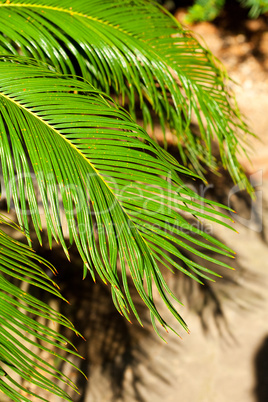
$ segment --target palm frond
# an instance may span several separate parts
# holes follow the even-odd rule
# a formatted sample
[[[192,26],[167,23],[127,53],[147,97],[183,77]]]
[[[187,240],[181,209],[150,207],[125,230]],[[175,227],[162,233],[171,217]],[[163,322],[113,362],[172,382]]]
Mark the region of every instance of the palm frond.
[[[237,159],[237,153],[245,151],[242,140],[248,133],[248,129],[241,117],[232,96],[225,83],[227,75],[220,63],[213,57],[209,50],[205,48],[171,16],[152,1],[148,0],[113,0],[91,0],[90,2],[69,0],[11,0],[0,2],[0,49],[1,53],[23,54],[49,63],[64,73],[81,75],[88,80],[96,87],[108,93],[115,93],[128,107],[131,114],[135,116],[136,100],[140,105],[145,125],[152,123],[149,108],[151,106],[159,118],[164,131],[166,122],[178,137],[178,144],[184,164],[190,159],[193,169],[200,174],[203,170],[202,164],[216,169],[216,163],[212,154],[212,142],[215,137],[219,142],[222,165],[229,170],[235,182],[239,182],[246,177]],[[200,136],[193,135],[189,127],[193,115],[198,122],[200,130]]]
[[[261,14],[267,13],[268,11],[268,1],[266,0],[239,0],[244,7],[250,8],[249,15],[252,18],[256,18]]]
[[[19,402],[24,401],[29,401],[29,397],[35,396],[44,401],[49,401],[45,398],[42,398],[17,381],[17,375],[29,384],[34,384],[36,388],[45,390],[51,394],[59,396],[64,400],[71,400],[66,393],[59,386],[54,384],[55,379],[59,380],[77,390],[75,385],[67,377],[63,375],[54,363],[56,358],[68,362],[65,358],[60,356],[59,350],[78,355],[67,347],[68,340],[50,327],[41,323],[40,318],[49,322],[67,327],[74,331],[73,325],[62,315],[43,302],[13,283],[11,279],[38,287],[55,296],[64,300],[60,294],[55,283],[44,273],[44,268],[54,271],[53,267],[35,254],[29,247],[13,239],[0,228],[0,354],[0,391],[9,396],[11,400]],[[9,224],[1,215],[0,224]],[[46,360],[40,356],[41,351],[46,354]],[[11,224],[12,228],[18,230],[15,226]]]
[[[203,199],[186,186],[179,176],[189,178],[194,176],[154,142],[142,128],[137,125],[123,109],[116,107],[112,100],[87,83],[63,76],[44,67],[26,65],[2,58],[0,64],[0,131],[1,163],[8,205],[13,201],[20,225],[28,230],[28,215],[30,215],[41,243],[41,212],[45,219],[49,242],[54,238],[61,243],[68,257],[68,248],[65,237],[69,237],[70,243],[75,242],[85,265],[85,274],[88,268],[94,279],[95,269],[104,282],[111,284],[112,297],[119,312],[129,318],[130,309],[140,319],[130,296],[128,284],[129,274],[140,296],[151,311],[153,323],[155,316],[166,329],[168,325],[159,314],[153,300],[153,287],[155,287],[171,312],[187,330],[185,323],[170,301],[169,296],[175,297],[168,287],[157,264],[160,259],[166,266],[181,270],[186,274],[199,281],[213,272],[183,256],[178,249],[178,245],[200,255],[204,261],[208,260],[217,264],[217,260],[195,250],[195,245],[202,244],[205,249],[231,256],[231,250],[198,228],[189,224],[183,215],[190,214],[201,220],[209,220],[230,227],[220,219],[226,216],[216,208],[218,204]],[[63,229],[62,209],[65,213],[68,229],[66,234]],[[175,261],[176,257],[182,260],[190,270],[185,270]],[[41,198],[38,203],[34,184],[33,175]],[[117,270],[118,261],[121,269],[121,275]],[[201,241],[196,238],[196,234],[201,236]]]

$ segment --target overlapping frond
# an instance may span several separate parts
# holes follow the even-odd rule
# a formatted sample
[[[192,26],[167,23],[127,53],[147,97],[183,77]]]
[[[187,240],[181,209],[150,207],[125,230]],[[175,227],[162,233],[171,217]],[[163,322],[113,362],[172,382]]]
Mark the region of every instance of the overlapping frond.
[[[81,75],[91,81],[93,85],[107,93],[116,94],[135,116],[136,102],[139,102],[145,124],[152,123],[151,119],[150,106],[160,119],[163,129],[167,123],[176,134],[183,161],[190,160],[193,168],[200,173],[204,164],[212,168],[216,166],[212,153],[212,142],[214,137],[218,139],[223,167],[227,167],[236,183],[245,177],[237,159],[237,152],[245,152],[241,141],[249,131],[242,119],[232,97],[225,84],[226,72],[207,49],[201,46],[199,42],[174,19],[152,1],[148,0],[102,0],[80,1],[68,0],[1,0],[0,5],[0,49],[2,53],[22,54],[48,62],[64,73]],[[200,136],[193,135],[189,127],[193,115],[199,124]]]
[[[205,261],[220,262],[194,249],[197,244],[221,254],[230,255],[230,250],[212,237],[188,223],[183,214],[190,214],[196,217],[217,222],[224,215],[184,185],[180,176],[190,177],[192,174],[155,143],[142,128],[137,125],[125,111],[115,106],[111,99],[102,94],[87,83],[63,76],[43,67],[23,65],[3,58],[0,64],[0,132],[1,162],[8,204],[13,200],[20,225],[28,230],[27,219],[30,214],[38,237],[41,241],[42,215],[45,219],[47,232],[50,245],[53,237],[61,243],[68,256],[68,249],[64,235],[76,244],[85,265],[94,278],[96,270],[105,283],[110,283],[114,302],[119,312],[129,318],[130,309],[140,319],[131,298],[128,285],[129,275],[141,297],[151,311],[153,320],[155,316],[164,327],[169,327],[158,312],[153,300],[153,286],[157,289],[169,309],[186,330],[186,324],[169,300],[170,291],[158,267],[159,260],[169,268],[173,267],[198,280],[214,273],[205,268]],[[177,250],[179,245],[201,256],[204,260],[204,265],[196,264]],[[67,232],[63,228],[62,210],[67,222]],[[188,270],[183,269],[178,260],[185,262]],[[39,198],[38,203],[35,185],[38,190]]]
[[[17,380],[18,375],[23,380],[36,385],[36,389],[43,389],[65,400],[71,400],[66,393],[59,386],[55,384],[55,380],[59,380],[70,385],[76,391],[76,386],[65,376],[61,374],[54,363],[55,358],[68,361],[59,354],[59,350],[75,354],[67,345],[68,340],[49,326],[43,324],[42,321],[47,320],[51,323],[64,326],[73,330],[73,326],[66,318],[49,306],[12,282],[11,278],[45,290],[56,297],[63,299],[58,290],[55,283],[44,273],[44,268],[54,270],[52,266],[36,255],[32,249],[13,239],[0,228],[0,391],[7,395],[11,400],[19,402],[28,401],[35,395],[44,401],[48,400],[32,392]],[[8,223],[0,216],[0,225]],[[19,228],[11,225],[14,230]],[[47,357],[42,357],[41,352]]]

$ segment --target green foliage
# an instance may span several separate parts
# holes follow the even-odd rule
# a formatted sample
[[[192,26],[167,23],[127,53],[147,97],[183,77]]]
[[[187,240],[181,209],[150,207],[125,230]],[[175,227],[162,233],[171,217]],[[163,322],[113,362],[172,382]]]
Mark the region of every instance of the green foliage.
[[[195,0],[194,5],[189,8],[185,21],[187,23],[192,23],[200,21],[211,21],[215,19],[215,18],[219,16],[225,4],[225,0]],[[268,12],[268,0],[239,0],[242,6],[249,9],[249,16],[252,18],[257,18],[261,14]]]
[[[0,38],[0,49],[4,53],[21,54],[47,62],[57,70],[66,74],[79,75],[90,81],[93,85],[108,94],[114,94],[130,112],[134,119],[139,105],[145,126],[152,124],[151,107],[158,117],[164,132],[167,124],[178,138],[178,144],[182,160],[186,163],[190,160],[191,166],[198,174],[202,174],[204,164],[211,169],[216,169],[216,162],[212,154],[213,137],[218,139],[223,167],[228,169],[235,182],[239,182],[246,178],[237,160],[237,152],[245,152],[239,137],[244,137],[248,130],[240,115],[232,95],[226,88],[227,75],[221,64],[188,32],[183,30],[177,21],[150,1],[125,1],[123,6],[121,0],[93,0],[87,4],[80,1],[46,0],[44,4],[31,0],[24,4],[17,0],[0,3],[0,30],[6,34]],[[197,120],[200,130],[200,135],[193,134],[189,127],[193,117]]]
[[[63,316],[46,304],[21,288],[13,284],[12,279],[40,288],[60,299],[64,300],[60,294],[55,283],[44,273],[44,268],[56,271],[53,267],[41,258],[35,255],[33,250],[8,236],[4,231],[0,230],[0,328],[0,390],[12,400],[17,402],[29,401],[28,396],[38,396],[19,383],[14,376],[14,372],[25,381],[32,383],[45,390],[66,400],[71,400],[66,393],[62,391],[60,387],[54,384],[55,379],[61,380],[76,389],[75,385],[55,367],[52,363],[56,357],[66,361],[58,352],[58,350],[76,354],[67,347],[68,340],[51,328],[42,324],[39,318],[45,319],[49,321],[74,330],[72,324]],[[0,215],[0,223],[18,232],[19,228],[8,222]],[[41,357],[39,353],[45,353],[46,359]]]
[[[187,14],[185,18],[185,22],[188,23],[193,23],[199,21],[211,21],[215,19],[220,13],[225,4],[225,0],[196,0],[193,6],[190,7]]]
[[[65,0],[0,1],[0,130],[1,166],[8,212],[13,204],[20,228],[27,234],[29,245],[31,241],[30,221],[41,245],[43,240],[42,229],[46,229],[49,245],[53,247],[53,239],[60,244],[69,259],[69,246],[75,243],[84,264],[84,278],[89,271],[94,281],[96,273],[110,288],[114,303],[119,312],[129,320],[134,317],[142,323],[131,297],[129,286],[131,280],[150,312],[153,325],[158,334],[157,320],[166,330],[171,327],[160,314],[154,301],[154,294],[158,293],[168,308],[186,331],[187,326],[171,300],[179,302],[169,288],[159,267],[159,262],[168,269],[181,271],[199,282],[216,274],[206,268],[206,261],[230,267],[209,255],[210,251],[232,257],[230,249],[198,228],[199,223],[210,221],[232,228],[222,219],[227,218],[221,211],[222,206],[200,197],[185,184],[204,172],[203,166],[216,171],[218,165],[212,154],[212,142],[217,139],[222,160],[218,163],[228,169],[235,182],[246,179],[237,159],[237,152],[246,152],[239,138],[247,134],[248,130],[226,85],[227,76],[223,67],[198,41],[164,10],[151,1],[93,0],[89,2]],[[167,128],[171,129],[176,139],[184,166],[180,164],[146,133],[147,125],[153,126],[153,113],[157,116],[165,135]],[[24,358],[15,360],[16,350],[14,346],[9,362],[5,353],[2,360],[24,378],[59,395],[61,391],[43,377],[24,377],[34,367],[34,361],[28,360],[26,369]],[[71,325],[42,303],[13,291],[11,283],[2,296],[4,301],[16,300],[27,311],[40,316],[40,309],[27,310],[24,304],[25,300],[41,307],[43,314],[64,325]],[[32,250],[21,245],[27,256],[23,268],[15,266],[16,276],[22,271],[28,276],[19,276],[20,279],[39,287],[38,277],[43,271],[39,269],[37,275],[30,276],[29,271],[37,272]],[[44,326],[35,333],[32,321],[25,314],[18,316],[36,337],[55,338],[54,346],[63,339],[54,332],[50,334]],[[179,247],[200,256],[203,262],[199,264],[186,257]],[[199,123],[200,135],[194,134],[189,127],[193,117]],[[138,126],[136,115],[139,108],[145,127]],[[16,249],[9,248],[9,256],[17,261]],[[52,287],[44,284],[49,280],[44,274],[43,285],[51,292]],[[188,223],[187,215],[196,220],[197,225]],[[9,392],[2,381],[0,388],[5,393]],[[209,252],[204,254],[197,250],[200,246]],[[17,395],[8,394],[16,401]]]
[[[249,8],[250,8],[249,15],[252,18],[256,18],[261,14],[268,12],[268,0],[240,0],[242,6]]]
[[[128,318],[129,306],[140,320],[130,298],[127,280],[127,265],[138,292],[152,312],[164,327],[168,324],[157,313],[152,298],[152,282],[160,273],[156,263],[160,257],[192,277],[191,270],[200,277],[205,276],[206,268],[195,264],[183,256],[175,246],[177,244],[196,252],[193,247],[181,242],[180,238],[190,240],[193,245],[201,243],[193,236],[194,232],[210,242],[204,247],[228,255],[228,249],[211,237],[191,226],[178,212],[182,211],[214,221],[223,214],[209,207],[199,205],[200,198],[191,190],[184,185],[178,174],[191,177],[191,172],[181,166],[151,139],[145,131],[135,123],[125,111],[116,107],[109,98],[85,82],[67,77],[43,67],[21,64],[18,59],[4,57],[0,62],[1,111],[5,124],[1,124],[2,142],[5,152],[2,156],[3,178],[6,190],[13,183],[12,193],[18,220],[21,226],[28,232],[28,214],[25,198],[29,199],[29,213],[41,244],[41,219],[39,211],[43,208],[50,247],[53,238],[60,242],[68,258],[68,249],[64,236],[59,203],[61,198],[67,220],[70,243],[75,242],[86,269],[89,269],[94,279],[94,268],[106,284],[110,281],[113,299],[118,310]],[[156,286],[172,312],[186,329],[183,321],[165,296],[166,291],[171,294],[162,276]],[[30,175],[30,162],[33,167],[42,205],[36,203],[33,179]],[[186,271],[170,258],[169,253],[184,260],[190,271]],[[118,258],[120,263],[123,287],[120,283],[117,270]],[[146,279],[149,295],[143,290],[143,275]],[[7,163],[14,153],[14,169]],[[94,230],[99,234],[98,245],[93,234]],[[12,197],[7,194],[8,206]],[[192,235],[186,234],[185,230],[190,230]],[[17,188],[15,178],[19,179]]]

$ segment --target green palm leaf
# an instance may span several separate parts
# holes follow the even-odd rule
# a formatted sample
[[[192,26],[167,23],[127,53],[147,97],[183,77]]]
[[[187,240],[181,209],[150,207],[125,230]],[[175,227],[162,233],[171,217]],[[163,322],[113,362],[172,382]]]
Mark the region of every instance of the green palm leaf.
[[[205,266],[193,262],[180,253],[178,245],[198,254],[206,261],[220,262],[194,249],[196,244],[225,255],[230,255],[231,250],[209,235],[190,225],[182,214],[194,214],[198,219],[218,222],[224,215],[187,187],[179,176],[190,178],[192,174],[155,143],[131,118],[125,111],[115,106],[112,100],[85,82],[62,76],[44,67],[24,65],[2,58],[0,65],[0,131],[1,163],[9,208],[12,197],[20,225],[28,230],[28,214],[30,214],[38,237],[41,242],[41,211],[45,219],[50,245],[53,237],[61,243],[68,257],[67,235],[77,246],[85,266],[85,273],[89,269],[94,279],[95,269],[104,282],[111,284],[112,297],[119,312],[129,318],[130,309],[140,319],[130,296],[128,282],[130,276],[140,296],[151,311],[153,323],[155,316],[166,329],[168,325],[159,314],[153,300],[153,284],[172,313],[187,330],[186,324],[169,300],[170,291],[158,267],[159,259],[168,267],[173,267],[198,280],[212,273]],[[63,228],[62,209],[66,215],[67,232]],[[178,260],[180,258],[189,269],[183,269]],[[38,204],[35,184],[38,188],[40,200]],[[121,270],[117,270],[118,262]]]
[[[268,1],[266,0],[240,0],[242,6],[250,8],[249,15],[252,18],[256,18],[261,14],[268,12]]]
[[[16,379],[16,374],[29,383],[35,384],[35,387],[43,389],[66,400],[72,401],[59,386],[55,384],[55,380],[64,382],[76,390],[76,386],[53,365],[53,360],[57,358],[68,361],[58,354],[58,350],[78,355],[67,347],[67,339],[48,326],[44,325],[36,319],[38,317],[74,330],[73,326],[66,318],[46,304],[13,284],[11,278],[18,280],[43,289],[51,294],[64,300],[58,291],[57,286],[44,272],[42,268],[50,269],[54,272],[54,268],[39,257],[35,255],[32,249],[16,241],[0,230],[0,343],[0,390],[14,401],[29,401],[28,397],[38,395],[21,385]],[[7,225],[7,221],[0,217],[0,223]],[[45,352],[47,359],[41,357],[39,352]],[[13,225],[9,225],[14,229],[19,230]],[[48,400],[39,396],[40,400]]]
[[[203,164],[215,169],[216,165],[212,153],[212,141],[214,137],[218,138],[222,163],[230,172],[234,181],[238,182],[245,177],[237,159],[237,152],[246,152],[239,139],[249,132],[241,117],[232,96],[225,85],[226,73],[220,64],[207,49],[201,46],[199,42],[174,19],[152,1],[148,0],[113,0],[93,0],[89,2],[68,0],[30,0],[25,2],[20,0],[0,1],[0,49],[1,53],[23,54],[48,62],[64,73],[81,75],[90,81],[95,86],[107,93],[115,93],[122,101],[123,105],[127,104],[132,115],[135,116],[135,102],[139,101],[145,125],[151,122],[149,106],[153,108],[160,120],[163,130],[167,122],[178,138],[178,144],[184,164],[189,159],[194,169],[201,175]],[[193,135],[189,127],[193,115],[199,124],[200,136]]]

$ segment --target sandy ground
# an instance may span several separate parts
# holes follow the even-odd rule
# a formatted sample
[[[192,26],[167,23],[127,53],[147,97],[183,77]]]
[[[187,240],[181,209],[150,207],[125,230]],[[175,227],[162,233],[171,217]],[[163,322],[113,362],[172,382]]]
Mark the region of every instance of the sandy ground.
[[[262,19],[246,21],[235,33],[228,30],[220,28],[210,23],[204,23],[191,27],[192,30],[203,38],[210,49],[224,64],[228,72],[234,83],[230,82],[230,86],[236,95],[239,106],[253,132],[258,136],[258,139],[250,139],[252,150],[250,154],[252,166],[245,160],[242,161],[252,173],[261,168],[266,179],[268,179],[268,139],[267,126],[268,119],[267,115],[268,105],[268,30],[266,21]]]
[[[221,238],[237,252],[237,259],[250,275],[250,279],[242,279],[245,290],[246,309],[237,309],[226,300],[226,314],[233,339],[227,335],[218,336],[212,325],[209,335],[203,331],[199,318],[191,311],[184,312],[184,316],[191,330],[191,336],[184,336],[183,343],[178,345],[172,338],[171,346],[161,347],[149,364],[153,366],[161,361],[162,367],[169,367],[168,372],[173,372],[169,383],[162,387],[159,395],[159,383],[156,379],[150,388],[156,391],[150,395],[145,392],[148,384],[143,387],[146,401],[191,402],[268,402],[268,249],[267,245],[268,217],[268,55],[268,27],[264,20],[255,21],[247,21],[244,27],[233,33],[209,23],[198,24],[190,29],[202,36],[209,47],[220,60],[224,62],[230,75],[239,85],[232,84],[241,110],[247,118],[252,129],[259,137],[261,141],[254,140],[250,141],[254,150],[251,157],[252,165],[245,160],[241,160],[251,174],[257,173],[259,180],[259,199],[258,203],[264,231],[262,236],[257,227],[250,221],[238,216],[236,225],[239,235],[228,233],[224,230],[220,234]],[[261,299],[256,298],[245,289],[250,287],[254,288]],[[221,229],[217,228],[217,236]],[[179,20],[182,14],[178,13]]]
[[[268,352],[267,348],[268,326],[268,300],[267,296],[268,274],[268,249],[266,244],[260,240],[259,234],[241,225],[236,224],[240,231],[240,235],[222,232],[221,237],[226,243],[234,248],[242,265],[251,275],[250,283],[240,283],[245,287],[243,299],[239,300],[239,295],[235,294],[236,302],[240,302],[245,308],[236,309],[234,304],[230,304],[227,296],[224,308],[228,323],[220,336],[212,321],[208,333],[204,332],[199,318],[193,311],[183,311],[183,315],[191,330],[190,336],[184,335],[182,343],[171,336],[169,344],[156,350],[150,362],[150,366],[160,365],[163,371],[167,373],[169,380],[166,384],[153,376],[147,375],[145,384],[142,388],[146,401],[162,401],[175,402],[179,401],[194,402],[224,402],[228,401],[241,402],[268,402]],[[246,290],[250,287],[254,288],[262,299],[259,299]],[[268,182],[263,185],[263,192],[268,195]],[[148,395],[147,388],[155,391]],[[232,337],[227,332],[227,327],[231,330]],[[150,385],[150,378],[154,383]]]

